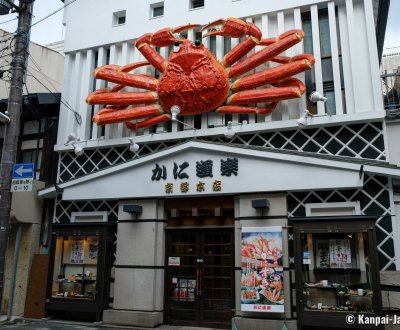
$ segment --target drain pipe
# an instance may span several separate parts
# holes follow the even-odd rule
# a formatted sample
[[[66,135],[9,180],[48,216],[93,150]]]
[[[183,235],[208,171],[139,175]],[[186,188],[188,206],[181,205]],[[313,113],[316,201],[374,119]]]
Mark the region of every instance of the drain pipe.
[[[18,228],[17,230],[15,242],[15,246],[13,262],[12,273],[10,282],[10,286],[9,301],[7,313],[7,320],[11,320],[13,305],[15,287],[16,277],[17,267],[19,254],[20,244],[21,239],[22,225],[18,223]]]

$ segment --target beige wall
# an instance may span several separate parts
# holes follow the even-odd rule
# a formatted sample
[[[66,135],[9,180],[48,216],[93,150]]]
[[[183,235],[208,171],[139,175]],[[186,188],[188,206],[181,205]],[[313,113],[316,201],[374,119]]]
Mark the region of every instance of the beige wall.
[[[29,46],[29,53],[27,79],[27,88],[30,93],[49,93],[49,91],[54,92],[61,92],[62,88],[64,71],[64,56],[58,52],[35,43],[31,42]],[[9,83],[2,80],[0,80],[0,99],[8,98],[9,87]],[[7,32],[0,29],[0,40],[8,39],[8,36],[12,36]],[[3,70],[4,63],[11,61],[11,56],[2,58],[1,65]],[[35,77],[46,86],[48,90],[38,82],[31,76]],[[22,91],[26,94],[26,88]]]
[[[18,260],[14,296],[14,300],[12,314],[14,316],[23,316],[25,303],[25,299],[33,254],[38,252],[40,229],[40,224],[20,224],[22,227],[20,246]],[[2,314],[7,314],[7,312],[9,301],[10,285],[14,255],[15,240],[18,224],[13,223],[7,249],[6,268],[2,309]]]

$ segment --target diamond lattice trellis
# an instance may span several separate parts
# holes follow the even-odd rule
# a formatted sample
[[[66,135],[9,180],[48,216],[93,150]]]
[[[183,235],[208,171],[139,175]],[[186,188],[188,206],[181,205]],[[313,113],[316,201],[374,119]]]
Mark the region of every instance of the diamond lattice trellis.
[[[262,133],[247,135],[238,135],[228,142],[222,137],[204,138],[206,140],[231,144],[241,144],[262,147],[300,151],[311,152],[322,154],[352,157],[379,160],[384,160],[386,159],[382,127],[382,123],[367,123],[365,124],[358,124],[338,126],[300,129],[288,131],[282,131]]]
[[[113,200],[99,201],[70,201],[62,200],[60,195],[56,198],[55,209],[54,223],[70,223],[71,219],[71,212],[88,212],[103,211],[107,211],[108,215],[108,222],[116,222],[118,219],[118,201]]]
[[[323,191],[313,191],[288,193],[288,217],[300,216],[305,217],[305,204],[312,203],[347,202],[360,201],[362,215],[370,215],[377,216],[376,229],[380,270],[396,270],[395,261],[394,244],[392,222],[392,211],[390,205],[390,191],[387,178],[375,176],[365,176],[364,185],[363,189]]]
[[[334,155],[379,160],[386,160],[382,123],[374,123],[358,124],[326,127],[299,129],[294,130],[238,135],[230,141],[221,136],[203,137],[203,140],[223,143],[264,147],[279,149],[313,152],[319,154]],[[116,147],[105,149],[98,149],[86,150],[82,156],[77,157],[71,152],[60,154],[60,161],[59,182],[63,182],[130,160],[164,149],[183,142],[182,140],[148,144],[142,144],[136,155],[130,152],[128,147]]]

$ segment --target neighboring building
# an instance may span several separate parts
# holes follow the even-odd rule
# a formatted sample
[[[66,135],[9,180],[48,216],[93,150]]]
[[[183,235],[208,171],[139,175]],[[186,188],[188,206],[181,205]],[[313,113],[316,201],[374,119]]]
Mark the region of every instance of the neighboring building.
[[[57,174],[57,156],[53,149],[56,142],[61,95],[60,93],[63,79],[63,65],[64,57],[59,53],[34,43],[30,43],[26,80],[23,89],[21,120],[16,163],[35,163],[35,174],[32,191],[13,193],[11,211],[11,232],[8,244],[6,260],[6,270],[1,314],[6,314],[10,299],[10,286],[12,275],[15,247],[19,247],[19,252],[15,283],[15,289],[12,315],[24,315],[28,317],[39,317],[44,315],[44,300],[38,292],[30,291],[28,287],[32,285],[32,276],[41,272],[43,276],[47,276],[48,255],[46,249],[51,233],[48,232],[48,223],[53,214],[54,206],[54,201],[38,198],[37,190],[55,182]],[[0,68],[2,75],[0,82],[0,110],[3,114],[7,111],[10,80],[11,76],[10,67],[14,45],[13,41],[14,35],[0,29],[1,50]],[[7,132],[7,124],[1,123],[0,128],[0,144],[2,147],[4,136]],[[33,289],[40,289],[41,282],[34,282]]]
[[[230,327],[233,321],[238,329],[281,328],[285,317],[289,328],[344,326],[346,314],[362,312],[373,315],[398,308],[398,293],[392,284],[398,283],[400,266],[400,218],[398,181],[400,173],[396,130],[387,130],[380,78],[379,64],[389,4],[384,0],[348,1],[286,0],[282,1],[226,0],[207,2],[194,0],[133,1],[86,0],[67,6],[65,14],[65,75],[63,97],[69,102],[61,108],[56,150],[59,154],[58,183],[39,192],[40,196],[56,199],[52,231],[51,261],[46,306],[49,315],[74,318],[84,317],[115,324],[154,327],[162,323],[195,326]],[[134,46],[136,38],[165,27],[175,27],[191,23],[206,24],[222,17],[237,17],[260,26],[265,38],[274,37],[290,29],[303,28],[306,34],[304,41],[286,52],[287,57],[310,51],[317,60],[312,70],[298,76],[307,83],[307,93],[300,99],[281,102],[271,115],[226,115],[207,113],[152,127],[132,132],[121,123],[97,127],[90,119],[101,107],[86,105],[85,99],[92,91],[110,85],[92,78],[91,72],[98,66],[143,61],[143,56]],[[202,40],[219,58],[239,43],[238,39],[216,36]],[[314,89],[328,97],[328,102],[313,104],[307,98]],[[308,125],[300,129],[298,122],[306,107],[317,116],[305,118]],[[193,41],[200,37],[198,27],[187,31],[187,38]],[[134,72],[159,76],[153,67],[145,67]],[[235,133],[232,138],[226,138],[229,120]],[[167,59],[169,48],[156,49]],[[131,148],[129,138],[133,138],[139,149]],[[81,114],[81,122],[71,108]]]

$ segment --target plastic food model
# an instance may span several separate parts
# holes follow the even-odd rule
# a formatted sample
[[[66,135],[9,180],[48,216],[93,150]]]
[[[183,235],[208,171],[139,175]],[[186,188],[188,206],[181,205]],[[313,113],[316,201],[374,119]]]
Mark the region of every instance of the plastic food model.
[[[192,42],[179,36],[182,32],[200,25],[190,24],[174,28],[164,28],[152,34],[148,33],[136,39],[136,47],[147,60],[122,66],[114,65],[101,66],[94,70],[94,77],[117,84],[113,87],[99,89],[90,94],[85,101],[90,104],[105,105],[105,108],[97,112],[92,119],[98,125],[123,122],[131,129],[146,127],[167,121],[178,114],[183,116],[200,114],[214,111],[219,113],[240,114],[269,114],[274,110],[279,101],[301,97],[305,90],[304,82],[291,77],[311,68],[315,61],[311,54],[302,54],[290,57],[279,55],[302,40],[304,36],[303,30],[290,30],[276,38],[262,39],[262,33],[256,25],[234,18],[228,18],[215,21],[203,27],[202,31],[208,30],[204,37],[214,35],[237,38],[248,36],[244,40],[226,54],[221,62],[199,41]],[[160,79],[144,74],[131,73],[135,68],[151,65],[160,72]],[[281,64],[263,71],[242,75],[269,61]],[[172,47],[173,46],[167,62],[153,47]],[[262,46],[260,50],[242,60],[255,46]],[[140,91],[124,91],[124,87],[134,87]],[[265,104],[262,106],[249,106],[255,104]]]

